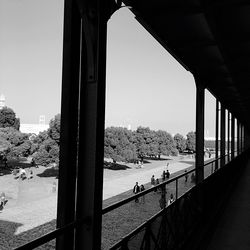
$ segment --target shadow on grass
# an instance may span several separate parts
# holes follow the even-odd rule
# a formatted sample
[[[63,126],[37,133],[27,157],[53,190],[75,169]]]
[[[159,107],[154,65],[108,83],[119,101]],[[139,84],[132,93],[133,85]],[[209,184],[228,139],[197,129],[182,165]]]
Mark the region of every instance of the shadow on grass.
[[[22,158],[19,159],[11,159],[7,161],[7,165],[6,167],[2,164],[0,164],[1,165],[0,168],[0,174],[1,176],[9,174],[11,174],[14,169],[19,168],[29,168],[33,166],[29,163],[24,161],[26,161],[26,159]]]
[[[143,163],[152,163],[150,161],[168,161],[173,160],[170,158],[161,158],[155,157],[157,158],[151,157],[145,157],[143,161]],[[146,160],[151,160],[149,161]]]
[[[104,162],[104,168],[112,170],[124,170],[129,169],[131,168],[127,166],[122,164],[108,162]]]
[[[19,234],[15,234],[16,230],[23,224],[8,221],[0,220],[0,236],[1,240],[0,245],[0,249],[12,249],[18,247],[25,244],[34,239],[40,237],[45,234],[48,233],[56,228],[56,220],[53,220],[49,222],[34,228],[26,231]],[[50,250],[55,249],[55,240],[52,240],[37,248],[35,249],[45,249]]]
[[[52,167],[50,168],[45,169],[42,173],[38,174],[37,175],[37,176],[42,177],[54,177],[58,178],[59,170],[58,168]]]

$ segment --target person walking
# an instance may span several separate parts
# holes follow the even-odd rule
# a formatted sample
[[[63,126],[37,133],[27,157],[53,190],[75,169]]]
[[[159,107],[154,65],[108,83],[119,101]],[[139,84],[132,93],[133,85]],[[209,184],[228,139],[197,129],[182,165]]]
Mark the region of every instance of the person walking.
[[[151,187],[154,187],[155,185],[155,180],[154,175],[152,175],[151,180]]]
[[[145,190],[145,188],[143,184],[141,184],[140,188],[140,192],[146,191]],[[144,205],[145,201],[145,196],[143,196],[145,195],[141,196],[141,203],[143,203]]]
[[[160,183],[158,177],[156,180],[156,185],[159,185]],[[156,187],[155,192],[158,191],[158,187],[157,189]]]
[[[172,193],[170,195],[170,199],[168,201],[168,206],[174,202],[174,197]]]
[[[166,179],[169,179],[170,177],[170,173],[168,169],[166,172]]]
[[[187,182],[188,178],[187,170],[185,170],[185,182]]]
[[[133,193],[136,194],[140,192],[140,188],[138,184],[138,183],[137,181],[133,189]],[[137,204],[139,200],[138,199],[137,197],[135,200],[135,201]]]
[[[166,178],[164,177],[166,177],[166,173],[164,169],[162,175],[162,182],[164,182]]]

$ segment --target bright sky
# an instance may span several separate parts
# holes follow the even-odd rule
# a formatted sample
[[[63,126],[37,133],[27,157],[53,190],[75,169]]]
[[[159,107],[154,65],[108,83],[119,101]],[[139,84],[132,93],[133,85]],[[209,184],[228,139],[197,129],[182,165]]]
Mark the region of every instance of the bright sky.
[[[111,17],[108,24],[107,76],[106,126],[130,126],[134,129],[138,126],[148,126],[152,129],[163,129],[173,134],[178,132],[185,135],[190,131],[195,129],[195,85],[193,76],[182,67],[134,18],[127,8],[122,8]],[[0,92],[6,96],[6,105],[13,108],[22,123],[37,123],[39,115],[45,114],[47,123],[55,114],[60,113],[62,54],[63,12],[63,0],[0,0]],[[213,136],[214,126],[213,115],[208,113],[206,119],[206,127],[209,136]],[[207,107],[213,105],[214,99],[207,97]]]
[[[21,123],[38,123],[39,115],[45,115],[47,124],[53,116],[60,112],[61,84],[62,51],[63,1],[55,0],[0,0],[0,93],[4,94],[6,99],[6,105],[14,109],[17,115],[21,119]]]

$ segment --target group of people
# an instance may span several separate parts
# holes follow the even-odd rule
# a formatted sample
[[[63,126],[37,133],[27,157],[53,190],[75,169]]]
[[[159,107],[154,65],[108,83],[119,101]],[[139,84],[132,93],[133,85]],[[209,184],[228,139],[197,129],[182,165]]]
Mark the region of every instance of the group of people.
[[[2,192],[0,198],[0,211],[3,210],[3,209],[6,204],[8,200],[7,200],[4,192]]]
[[[32,179],[33,177],[33,173],[32,169],[31,169],[26,172],[26,170],[22,168],[17,169],[13,170],[13,173],[16,177],[17,180],[18,178],[22,180],[28,179]]]
[[[170,174],[169,170],[164,171],[166,170],[164,170],[161,177],[162,177],[162,182],[164,182],[164,181],[169,179],[170,178]],[[156,178],[156,180],[154,175],[152,175],[151,180],[151,187],[153,187],[159,184],[160,184],[160,182],[158,178]]]
[[[142,183],[139,187],[139,185],[137,181],[133,189],[133,193],[136,194],[140,192],[143,192],[145,189],[144,185]],[[141,199],[142,203],[146,202],[145,201],[145,197],[143,195]],[[138,197],[137,199],[136,197],[135,202],[138,203],[139,201]]]

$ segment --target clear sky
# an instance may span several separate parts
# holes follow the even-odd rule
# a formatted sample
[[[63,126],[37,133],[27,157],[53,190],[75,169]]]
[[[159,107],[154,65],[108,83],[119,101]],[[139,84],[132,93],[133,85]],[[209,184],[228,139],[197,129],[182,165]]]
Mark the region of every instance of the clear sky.
[[[21,123],[38,123],[39,115],[45,114],[47,124],[51,118],[56,114],[60,112],[61,84],[62,51],[63,1],[55,0],[0,0],[0,93],[4,94],[6,99],[6,105],[14,109],[17,115],[21,119]]]
[[[135,20],[133,14],[126,8],[122,8],[113,15],[108,23],[107,69],[106,114],[106,126],[130,126],[134,129],[139,125],[148,126],[152,129],[163,129],[173,134],[178,132],[185,135],[190,131],[195,129],[195,85],[193,77]],[[63,24],[63,0],[0,0],[0,92],[6,96],[6,105],[13,108],[22,123],[37,123],[39,115],[46,115],[47,124],[55,114],[60,113]],[[210,130],[208,136],[213,136],[213,115],[208,112],[206,119],[206,130]],[[208,97],[207,106],[213,105],[213,99]]]

